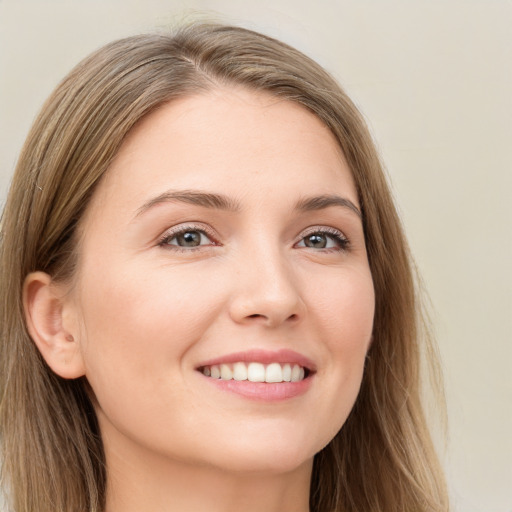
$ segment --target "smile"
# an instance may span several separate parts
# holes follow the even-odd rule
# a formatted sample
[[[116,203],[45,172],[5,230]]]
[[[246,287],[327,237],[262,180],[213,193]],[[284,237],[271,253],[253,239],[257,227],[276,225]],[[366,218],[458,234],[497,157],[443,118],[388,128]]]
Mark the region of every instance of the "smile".
[[[299,382],[304,380],[308,375],[308,369],[297,364],[273,362],[269,364],[265,364],[258,362],[243,362],[239,361],[232,364],[222,364],[206,365],[198,369],[207,377],[228,381],[230,380],[239,381],[246,381],[258,383],[266,382],[267,383]]]
[[[314,361],[295,351],[286,349],[276,350],[264,350],[254,349],[219,356],[213,359],[201,362],[195,369],[201,377],[219,391],[233,393],[247,399],[268,403],[281,402],[305,394],[311,387],[315,379],[317,367]]]

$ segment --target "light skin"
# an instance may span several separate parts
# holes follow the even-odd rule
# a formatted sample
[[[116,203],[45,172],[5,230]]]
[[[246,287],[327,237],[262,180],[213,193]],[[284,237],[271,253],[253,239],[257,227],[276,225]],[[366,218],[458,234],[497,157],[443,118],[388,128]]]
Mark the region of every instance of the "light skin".
[[[71,284],[57,284],[41,272],[31,274],[25,282],[25,305],[30,334],[53,371],[66,378],[87,377],[96,397],[95,405],[105,446],[108,472],[107,512],[239,511],[307,511],[313,456],[329,442],[344,423],[356,399],[371,338],[374,310],[374,291],[366,253],[359,203],[352,176],[336,140],[318,118],[297,104],[238,88],[220,88],[174,101],[148,116],[129,135],[92,199],[81,225],[78,271]],[[206,362],[249,350],[264,351],[267,357],[288,349],[311,362],[304,390],[290,398],[254,399],[222,387],[199,371]]]

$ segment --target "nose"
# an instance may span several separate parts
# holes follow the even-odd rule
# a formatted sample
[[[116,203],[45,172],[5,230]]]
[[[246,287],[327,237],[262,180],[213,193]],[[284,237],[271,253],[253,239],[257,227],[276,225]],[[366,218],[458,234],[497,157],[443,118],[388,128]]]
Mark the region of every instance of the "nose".
[[[244,324],[260,324],[267,327],[277,327],[283,324],[297,323],[303,316],[305,312],[305,304],[301,296],[298,281],[289,265],[278,251],[258,251],[259,255],[254,253],[239,266],[235,275],[236,286],[229,305],[230,316],[234,322]]]

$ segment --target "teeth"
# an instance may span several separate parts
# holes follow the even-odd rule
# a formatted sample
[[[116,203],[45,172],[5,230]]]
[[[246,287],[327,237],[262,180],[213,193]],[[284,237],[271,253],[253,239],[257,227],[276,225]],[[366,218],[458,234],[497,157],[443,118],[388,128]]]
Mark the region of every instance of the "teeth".
[[[298,382],[300,379],[300,373],[301,368],[297,365],[294,365],[292,369],[291,376],[291,382]]]
[[[240,363],[235,363],[233,367],[233,376],[234,380],[240,381],[247,380],[248,378],[248,371],[246,366],[244,363],[238,362]]]
[[[248,380],[252,382],[265,382],[265,368],[263,364],[259,363],[250,363],[248,366]]]
[[[222,380],[231,380],[233,376],[233,373],[231,369],[228,365],[224,364],[223,363],[220,367],[220,376]]]
[[[305,378],[305,369],[297,364],[292,365],[288,363],[282,365],[279,363],[272,363],[265,365],[261,363],[254,362],[248,363],[238,362],[232,365],[225,364],[208,366],[202,368],[201,370],[204,375],[215,379],[258,382],[276,383],[285,382],[299,382]]]
[[[280,364],[276,363],[272,363],[267,366],[265,376],[265,381],[268,382],[282,382],[283,380],[283,373]]]

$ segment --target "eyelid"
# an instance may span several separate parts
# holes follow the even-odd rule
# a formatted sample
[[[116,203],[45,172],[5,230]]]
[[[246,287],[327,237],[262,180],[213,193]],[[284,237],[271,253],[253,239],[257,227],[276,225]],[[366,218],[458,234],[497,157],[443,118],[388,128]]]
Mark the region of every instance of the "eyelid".
[[[344,238],[347,238],[343,232],[339,229],[335,228],[331,226],[319,225],[314,225],[316,226],[311,226],[302,231],[300,235],[300,239],[310,234],[317,233],[322,232],[320,233],[325,233],[329,234],[338,235]]]
[[[157,240],[157,245],[176,250],[180,250],[189,251],[221,245],[218,241],[218,237],[214,231],[208,226],[200,222],[196,223],[192,221],[176,225],[166,230]],[[301,232],[294,245],[295,246],[304,240],[308,235],[318,233],[332,236],[340,242],[340,250],[348,249],[350,241],[342,231],[334,227],[317,225],[318,226],[311,226]],[[212,243],[205,245],[200,245],[195,247],[185,248],[172,244],[165,243],[169,240],[187,231],[199,231],[203,233],[209,238]]]
[[[299,239],[295,242],[294,247],[301,242],[309,235],[318,233],[322,234],[329,235],[337,239],[341,244],[339,249],[342,250],[348,249],[350,242],[347,236],[340,230],[336,228],[328,226],[323,226],[320,225],[316,226],[312,226],[303,231],[299,236]],[[328,249],[317,249],[320,250],[331,250],[327,248]]]
[[[168,229],[158,238],[157,243],[158,246],[165,246],[177,250],[183,250],[190,251],[196,249],[220,245],[214,232],[211,228],[204,224],[191,222],[187,222],[172,227]],[[207,245],[201,245],[196,247],[186,248],[171,244],[166,244],[167,241],[187,231],[199,231],[205,233],[212,243]]]

